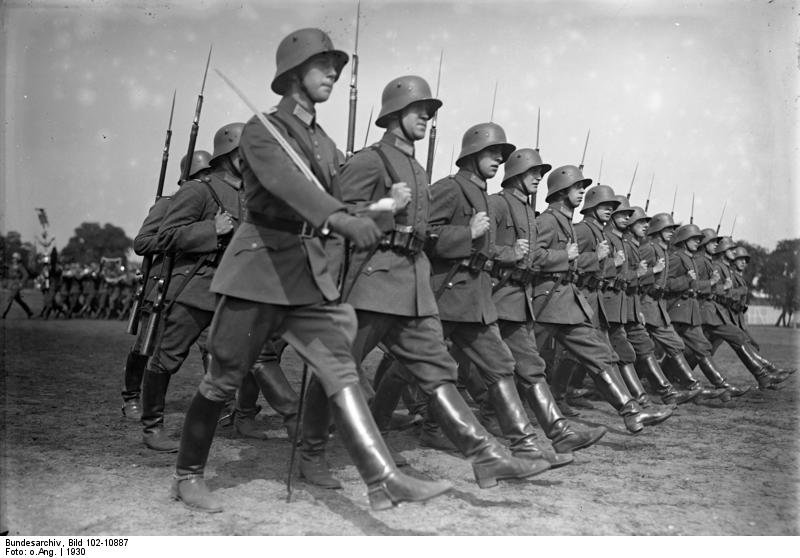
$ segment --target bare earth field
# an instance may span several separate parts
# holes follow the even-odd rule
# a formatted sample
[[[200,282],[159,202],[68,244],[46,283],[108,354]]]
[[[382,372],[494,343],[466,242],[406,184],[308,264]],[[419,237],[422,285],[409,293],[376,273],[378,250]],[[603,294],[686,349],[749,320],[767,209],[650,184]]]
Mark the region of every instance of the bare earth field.
[[[259,417],[275,436],[265,442],[237,438],[230,427],[218,428],[206,477],[225,503],[225,512],[213,516],[189,511],[167,496],[176,455],[157,454],[143,447],[139,426],[122,420],[120,395],[124,357],[132,342],[122,321],[28,321],[17,307],[0,326],[2,357],[2,510],[0,530],[12,535],[717,535],[797,535],[800,531],[798,516],[798,372],[777,391],[753,391],[728,403],[682,406],[668,422],[632,437],[609,405],[598,402],[594,411],[585,411],[580,420],[610,427],[601,443],[576,454],[575,464],[537,476],[532,482],[507,484],[483,491],[473,482],[470,464],[458,456],[416,447],[414,430],[391,434],[393,443],[411,463],[411,475],[450,479],[456,490],[424,505],[408,505],[385,512],[370,511],[366,490],[343,448],[334,441],[329,459],[346,488],[330,492],[298,483],[295,502],[285,503],[285,481],[290,447],[278,419],[263,412]],[[202,371],[199,355],[192,354],[184,367],[173,379],[167,401],[167,426],[176,437]],[[799,364],[800,331],[767,327],[752,328],[765,356],[781,364]],[[737,384],[756,384],[726,345],[718,353],[717,360]],[[289,379],[299,388],[301,365],[290,349],[282,360]],[[37,293],[28,292],[25,299],[38,311]]]

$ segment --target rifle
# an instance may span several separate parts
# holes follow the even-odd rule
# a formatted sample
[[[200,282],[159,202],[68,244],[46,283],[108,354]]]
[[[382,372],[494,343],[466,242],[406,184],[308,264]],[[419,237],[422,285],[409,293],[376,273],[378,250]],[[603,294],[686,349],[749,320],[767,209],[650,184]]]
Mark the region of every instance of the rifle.
[[[141,318],[141,311],[146,293],[146,289],[148,277],[152,268],[153,260],[153,254],[146,254],[143,259],[141,270],[142,272],[142,282],[139,286],[134,296],[134,301],[131,312],[126,332],[132,335],[137,335]],[[169,152],[171,140],[176,91],[174,90],[168,126],[165,139],[155,201],[157,201],[162,197],[169,156]]]
[[[579,170],[583,171],[587,148],[591,130],[589,129],[587,132],[587,134],[584,147],[583,152],[579,166]]]
[[[448,170],[449,173],[451,171],[453,166],[454,152],[454,146],[451,146],[451,153],[450,162]]]
[[[646,201],[645,208],[645,214],[648,210],[654,181],[654,174],[653,172],[651,179],[651,181]]]
[[[626,195],[627,199],[630,200],[631,195],[634,183],[638,168],[638,162],[637,160],[629,189]]]
[[[720,230],[722,221],[725,211],[727,203],[727,200],[725,200],[721,214],[718,224],[716,228],[716,234],[718,235]]]
[[[674,212],[677,195],[678,190],[678,186],[676,184],[672,207],[670,214],[671,217],[674,216]]]
[[[695,194],[693,192],[692,197],[691,207],[690,216],[690,224],[693,224],[693,215],[695,198]]]
[[[535,149],[538,153],[539,152],[539,148],[540,126],[540,106],[537,110],[537,118],[536,139],[536,144]]]
[[[494,91],[492,105],[489,122],[493,122],[493,116],[495,108],[496,98],[498,86],[498,82],[496,80]]]
[[[368,120],[368,124],[366,130],[363,148],[366,148],[368,141],[368,140],[373,113],[374,107],[375,106],[371,106],[370,112]]]
[[[360,0],[357,4],[357,10],[355,40],[354,50],[352,55],[350,88],[349,99],[349,104],[348,127],[346,145],[346,159],[352,158],[354,151],[355,130],[356,122],[356,112],[358,91],[357,87],[358,67],[358,45],[360,21]]]
[[[436,143],[437,131],[438,112],[432,116],[431,128],[429,136],[426,170],[428,178],[428,182],[430,183],[432,179],[432,175]],[[438,98],[440,85],[443,56],[443,48],[440,53],[440,58],[437,78],[436,93],[436,98]]]
[[[156,284],[154,302],[141,352],[142,355],[152,356],[155,347],[155,340],[160,320],[166,306],[166,298],[171,278],[175,255],[171,253],[166,253],[163,260],[161,276]],[[181,179],[182,183],[189,180],[192,157],[194,153],[199,126],[199,122],[203,101],[203,96],[213,44],[209,50],[200,92],[198,96],[193,122],[191,127],[186,158],[187,163],[182,170]]]

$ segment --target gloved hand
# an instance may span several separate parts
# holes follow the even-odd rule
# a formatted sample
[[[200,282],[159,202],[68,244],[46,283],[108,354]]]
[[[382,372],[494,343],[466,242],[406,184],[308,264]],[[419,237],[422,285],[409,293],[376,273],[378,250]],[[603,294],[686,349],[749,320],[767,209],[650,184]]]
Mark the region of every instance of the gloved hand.
[[[335,212],[328,217],[327,225],[331,230],[340,234],[353,242],[357,249],[362,250],[368,249],[375,245],[379,242],[383,235],[380,229],[372,219],[361,217],[353,217],[344,212]]]

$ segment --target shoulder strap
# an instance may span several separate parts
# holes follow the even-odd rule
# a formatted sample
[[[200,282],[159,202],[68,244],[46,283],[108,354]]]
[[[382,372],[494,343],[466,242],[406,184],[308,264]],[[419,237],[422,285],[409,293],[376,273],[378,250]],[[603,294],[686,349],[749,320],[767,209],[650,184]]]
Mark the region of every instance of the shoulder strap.
[[[224,205],[218,195],[209,181],[204,180],[203,182],[206,186],[209,192],[213,199],[223,213],[227,211]]]
[[[298,145],[308,161],[311,170],[318,179],[325,187],[327,192],[331,192],[331,185],[328,175],[322,171],[309,145],[295,133],[290,123],[277,110],[269,115],[279,121],[284,127],[287,133]]]
[[[502,197],[506,204],[513,224],[515,229],[515,231],[519,228],[516,219],[515,220],[513,209],[507,197],[502,193],[500,193],[500,197]]]

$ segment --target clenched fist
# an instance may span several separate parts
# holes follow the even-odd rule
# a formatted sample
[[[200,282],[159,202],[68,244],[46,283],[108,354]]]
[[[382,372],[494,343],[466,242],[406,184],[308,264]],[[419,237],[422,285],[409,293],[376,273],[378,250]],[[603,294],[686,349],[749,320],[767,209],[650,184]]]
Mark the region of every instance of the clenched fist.
[[[391,185],[391,196],[395,203],[395,212],[398,212],[407,206],[411,199],[411,191],[406,182],[399,182]]]
[[[619,250],[615,253],[614,258],[614,263],[615,267],[618,267],[622,265],[626,260],[625,254],[623,250]]]
[[[659,273],[664,270],[666,264],[665,263],[665,259],[663,258],[659,258],[657,262],[653,267],[653,272],[655,273]]]
[[[570,262],[576,259],[579,255],[579,249],[577,243],[571,243],[567,245],[566,251],[568,255],[568,259]]]
[[[602,240],[597,246],[596,252],[598,260],[601,261],[607,257],[610,252],[610,248],[607,240]]]
[[[229,233],[233,230],[233,223],[231,215],[227,211],[223,212],[221,207],[215,215],[215,229],[217,236],[223,236]]]
[[[514,245],[514,251],[516,260],[520,260],[526,256],[529,252],[529,241],[526,239],[517,239]]]
[[[336,212],[331,215],[328,220],[328,226],[331,230],[340,234],[352,241],[359,250],[367,249],[377,244],[382,237],[383,233],[373,220],[369,218],[351,216],[343,212]]]
[[[473,240],[482,236],[487,232],[490,226],[490,222],[486,212],[481,211],[472,216],[469,223],[471,233],[471,237]]]

